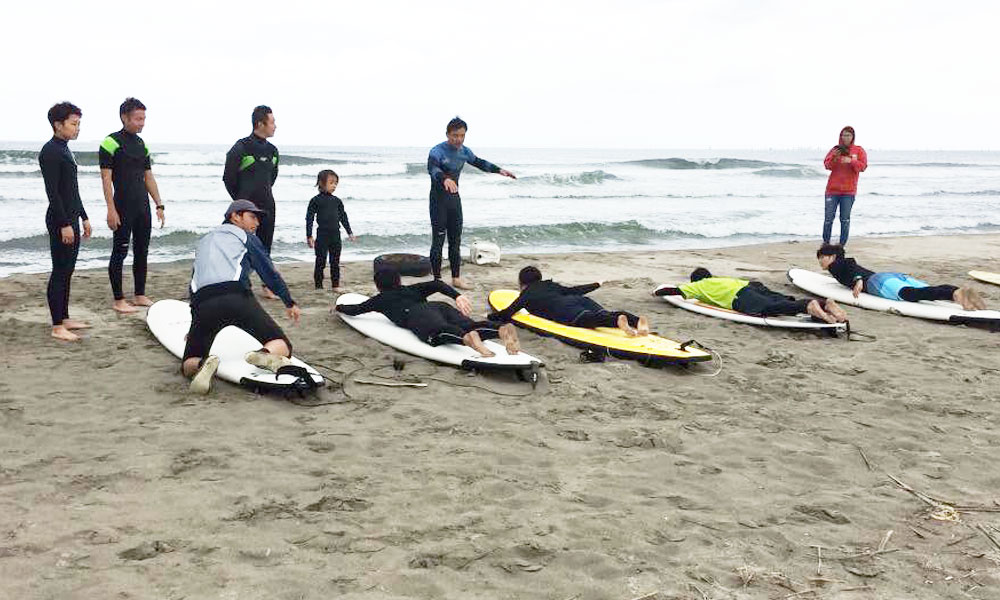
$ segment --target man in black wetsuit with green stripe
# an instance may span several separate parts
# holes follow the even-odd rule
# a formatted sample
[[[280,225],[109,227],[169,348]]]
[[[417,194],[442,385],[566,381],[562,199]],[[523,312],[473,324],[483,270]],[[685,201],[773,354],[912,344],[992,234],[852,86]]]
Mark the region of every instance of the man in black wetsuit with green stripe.
[[[108,269],[110,283],[114,298],[112,308],[119,313],[132,313],[137,311],[136,306],[151,306],[153,301],[145,295],[148,250],[152,223],[149,201],[151,195],[156,206],[156,215],[162,228],[165,223],[165,210],[151,167],[150,153],[143,139],[139,136],[145,124],[146,106],[136,98],[129,97],[120,106],[120,118],[124,127],[119,131],[109,134],[101,143],[98,152],[103,191],[107,207],[107,224],[113,232],[112,250]],[[130,238],[133,246],[133,259],[134,301],[130,304],[124,297],[122,281],[123,264],[129,250]]]
[[[276,147],[266,140],[274,135],[276,128],[274,116],[269,106],[260,105],[254,109],[252,115],[253,131],[251,135],[237,141],[227,154],[223,178],[226,189],[233,200],[242,199],[249,200],[268,215],[261,224],[257,234],[269,254],[272,246],[274,226],[274,199],[272,193],[272,187],[278,174],[279,153]]]
[[[266,139],[274,136],[276,128],[274,116],[270,107],[261,104],[252,111],[253,134],[237,141],[227,154],[223,178],[226,189],[233,200],[243,199],[251,201],[255,206],[263,211],[256,234],[270,256],[272,246],[276,212],[272,188],[278,174],[279,154],[277,148]],[[265,296],[271,299],[277,299],[265,285]]]

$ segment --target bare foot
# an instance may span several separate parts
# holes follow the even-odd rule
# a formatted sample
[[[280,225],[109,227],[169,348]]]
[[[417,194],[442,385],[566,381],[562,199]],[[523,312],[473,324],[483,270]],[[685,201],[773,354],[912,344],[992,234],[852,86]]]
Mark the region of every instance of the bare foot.
[[[496,354],[487,348],[482,340],[476,331],[472,331],[463,336],[463,342],[468,346],[474,349],[483,357],[492,357]]]
[[[273,300],[278,300],[279,298],[268,288],[264,285],[263,290],[261,295],[266,299]]]
[[[985,310],[986,306],[985,302],[980,295],[976,289],[969,287],[967,290],[967,297],[974,306],[976,310]]]
[[[629,325],[626,315],[619,315],[617,320],[617,324],[618,328],[624,332],[627,336],[632,337],[636,337],[639,333]]]
[[[847,314],[833,299],[826,299],[824,308],[827,312],[835,317],[838,322],[845,322],[849,319]]]
[[[456,277],[452,279],[452,287],[457,288],[455,289],[469,290],[473,289],[471,284],[470,284],[460,277]]]
[[[152,306],[154,302],[147,296],[143,295],[136,295],[133,300],[133,304],[136,306],[140,306],[147,307]]]
[[[67,329],[63,324],[52,327],[51,336],[62,341],[79,341],[81,338]]]
[[[115,300],[112,306],[113,310],[120,313],[125,314],[134,313],[138,311],[138,309],[130,304],[124,299]]]
[[[646,336],[650,334],[650,328],[649,323],[646,317],[640,316],[637,323],[637,332],[639,336]]]
[[[62,326],[69,330],[82,329],[86,329],[91,327],[91,325],[85,322],[68,319],[63,319]]]
[[[831,324],[837,323],[837,319],[832,315],[824,311],[817,300],[811,300],[806,307],[807,313],[814,317]]]
[[[512,324],[508,323],[501,326],[498,330],[500,338],[504,344],[506,350],[508,354],[513,355],[518,354],[520,350],[520,346],[515,327]]]

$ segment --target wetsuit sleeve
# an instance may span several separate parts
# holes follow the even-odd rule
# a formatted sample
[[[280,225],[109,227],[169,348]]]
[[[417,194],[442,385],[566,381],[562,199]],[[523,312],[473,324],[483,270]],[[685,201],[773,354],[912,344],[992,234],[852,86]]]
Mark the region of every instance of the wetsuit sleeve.
[[[834,160],[836,153],[837,147],[835,146],[829,151],[824,159],[823,163],[826,170],[833,170]]]
[[[457,290],[438,279],[432,281],[422,282],[410,286],[410,289],[416,290],[426,298],[436,293],[440,293],[454,299],[461,295]]]
[[[317,210],[317,200],[318,196],[311,199],[308,205],[305,219],[306,221],[306,229],[307,237],[312,238],[314,217],[315,217]]]
[[[59,190],[61,177],[61,158],[55,152],[43,151],[39,156],[39,161],[50,209],[58,227],[71,225],[66,213],[64,202]]]
[[[239,165],[241,160],[242,148],[238,141],[227,153],[223,176],[223,180],[227,191],[233,200],[237,200],[238,188],[238,179]]]
[[[473,166],[483,171],[491,173],[496,173],[500,171],[500,167],[476,156],[472,151],[466,148],[468,157],[467,162]]]
[[[381,312],[381,295],[377,295],[361,303],[353,305],[336,305],[337,311],[349,316],[355,316],[370,312]]]
[[[145,154],[144,161],[144,167],[146,171],[151,170],[151,155],[147,145],[143,139],[143,146]]]
[[[276,147],[274,148],[273,163],[273,167],[271,179],[272,187],[276,180],[278,175],[279,161],[279,153]]]
[[[569,287],[563,287],[562,291],[564,295],[585,295],[599,288],[600,284],[595,282],[593,283]]]
[[[339,198],[337,198],[340,218],[340,222],[343,226],[348,235],[353,235],[350,225],[348,217],[343,202]]]
[[[246,244],[251,266],[261,278],[266,286],[282,300],[286,307],[290,307],[295,304],[285,283],[275,268],[262,243],[255,234],[248,234]]]
[[[119,147],[118,143],[113,137],[109,135],[101,143],[98,150],[99,164],[100,169],[113,169],[113,157]]]
[[[856,160],[852,161],[851,165],[857,173],[865,171],[867,167],[867,157],[866,153],[862,147],[856,147],[858,156]]]
[[[843,258],[838,260],[834,261],[829,270],[830,273],[838,282],[846,287],[853,287],[857,280],[861,280],[865,279],[866,270],[859,266],[853,258]]]
[[[432,181],[442,186],[444,179],[448,178],[448,175],[441,166],[441,161],[436,148],[432,148],[428,156],[428,160],[427,169]]]
[[[520,310],[526,307],[526,302],[525,295],[523,292],[506,308],[487,315],[488,320],[496,322],[509,322],[514,315]]]

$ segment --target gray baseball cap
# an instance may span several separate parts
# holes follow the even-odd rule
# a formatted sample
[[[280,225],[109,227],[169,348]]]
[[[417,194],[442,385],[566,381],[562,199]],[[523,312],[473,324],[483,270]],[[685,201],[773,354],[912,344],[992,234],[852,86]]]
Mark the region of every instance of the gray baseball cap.
[[[259,208],[249,200],[239,199],[232,202],[227,209],[224,216],[227,221],[232,214],[236,213],[248,211],[261,215],[267,214],[267,211]]]

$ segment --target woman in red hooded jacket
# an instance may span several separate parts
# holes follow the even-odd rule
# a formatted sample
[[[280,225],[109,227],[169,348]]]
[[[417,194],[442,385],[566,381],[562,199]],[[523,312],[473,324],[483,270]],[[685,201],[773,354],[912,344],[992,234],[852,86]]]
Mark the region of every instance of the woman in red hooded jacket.
[[[856,196],[859,174],[867,169],[867,156],[863,148],[855,144],[855,132],[853,127],[847,126],[840,131],[840,143],[829,151],[824,160],[824,168],[831,171],[825,191],[825,215],[823,229],[823,243],[830,243],[833,222],[839,206],[840,214],[840,246],[846,245],[849,233],[851,210]]]

